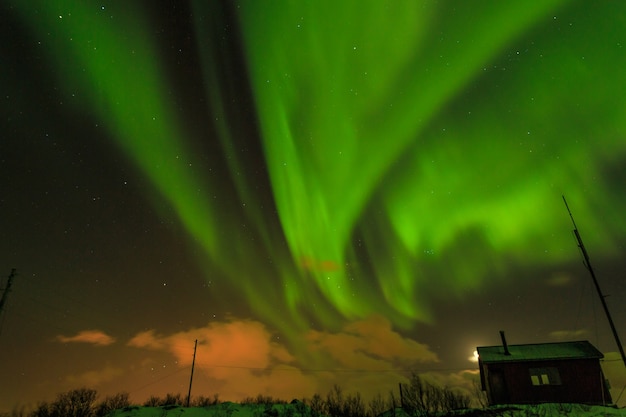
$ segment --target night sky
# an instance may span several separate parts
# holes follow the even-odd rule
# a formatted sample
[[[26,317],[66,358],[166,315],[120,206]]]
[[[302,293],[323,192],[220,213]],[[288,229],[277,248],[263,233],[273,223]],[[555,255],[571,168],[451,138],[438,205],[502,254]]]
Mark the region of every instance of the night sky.
[[[193,394],[236,400],[263,393],[288,400],[326,393],[336,384],[368,398],[394,390],[412,373],[470,392],[477,375],[474,348],[501,343],[498,330],[505,330],[510,344],[589,340],[607,356],[603,363],[615,400],[626,383],[626,372],[572,232],[573,226],[562,199],[565,194],[621,337],[626,340],[626,35],[626,3],[552,0],[514,1],[172,1],[168,2],[8,0],[0,5],[0,96],[2,107],[0,150],[0,288],[14,267],[18,271],[0,319],[0,411],[53,398],[57,393],[84,386],[97,389],[101,396],[127,390],[135,402],[166,393],[186,393],[195,339],[198,343]]]

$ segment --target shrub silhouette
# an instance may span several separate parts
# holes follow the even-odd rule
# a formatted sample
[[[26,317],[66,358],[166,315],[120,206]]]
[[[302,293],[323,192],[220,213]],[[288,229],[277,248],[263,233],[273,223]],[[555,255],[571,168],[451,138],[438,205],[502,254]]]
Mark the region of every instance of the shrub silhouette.
[[[45,402],[40,403],[31,414],[32,417],[92,417],[96,414],[94,406],[97,395],[95,390],[84,388],[79,388],[58,395],[56,400],[50,404]]]
[[[181,394],[179,393],[176,394],[168,393],[165,398],[162,404],[159,405],[166,406],[182,406],[184,403],[184,401]]]
[[[182,395],[179,393],[175,394],[167,393],[164,399],[157,396],[151,396],[145,401],[143,405],[147,407],[172,406],[181,406],[185,405]]]
[[[260,394],[255,397],[247,397],[240,403],[266,406],[258,411],[259,417],[292,417],[296,415],[303,417],[376,417],[383,414],[394,415],[396,407],[402,407],[407,414],[414,417],[427,416],[437,413],[448,413],[457,409],[469,408],[471,401],[469,396],[448,387],[442,387],[423,380],[416,374],[412,374],[408,384],[400,384],[400,398],[396,397],[398,392],[390,391],[387,397],[378,394],[367,404],[363,401],[360,393],[346,394],[339,385],[334,385],[325,397],[315,393],[310,399],[296,400],[292,401],[293,407],[281,408],[273,408],[277,404],[286,404],[286,401],[266,395]],[[131,404],[128,393],[124,392],[105,397],[101,402],[96,402],[97,392],[91,389],[81,388],[59,394],[53,402],[41,402],[28,413],[22,408],[11,413],[0,413],[0,417],[104,417],[115,410],[129,408]],[[142,405],[148,407],[176,407],[185,405],[182,395],[168,393],[165,397],[151,396]],[[208,407],[222,403],[217,393],[212,398],[204,396],[192,397],[190,404],[194,407]],[[234,408],[227,407],[219,410],[219,416],[227,417],[233,413]]]
[[[390,397],[386,400],[383,396],[379,393],[370,401],[368,410],[370,416],[376,417],[382,414],[386,411],[395,409],[395,398],[391,392]]]
[[[401,406],[409,415],[420,416],[428,416],[435,412],[447,412],[458,409],[470,407],[471,398],[461,393],[458,393],[447,387],[441,387],[422,380],[417,374],[412,374],[409,384],[401,384]]]
[[[286,401],[274,397],[261,394],[259,394],[255,397],[247,397],[242,400],[241,404],[269,405],[278,404],[286,404]]]
[[[144,407],[156,407],[160,405],[162,400],[157,396],[151,395],[143,404]]]
[[[213,398],[208,397],[201,395],[196,397],[192,397],[191,402],[191,406],[194,407],[206,407],[219,404],[220,403],[219,396],[218,394],[214,394]]]
[[[129,398],[129,394],[125,392],[119,393],[112,396],[108,396],[101,402],[96,406],[95,411],[95,415],[98,417],[104,417],[109,413],[115,410],[120,409],[127,407],[131,405]]]
[[[361,417],[367,415],[366,407],[359,393],[345,395],[341,387],[335,384],[331,390],[327,394],[325,399],[316,393],[311,399],[303,401],[310,407],[313,417],[325,416],[336,417]]]

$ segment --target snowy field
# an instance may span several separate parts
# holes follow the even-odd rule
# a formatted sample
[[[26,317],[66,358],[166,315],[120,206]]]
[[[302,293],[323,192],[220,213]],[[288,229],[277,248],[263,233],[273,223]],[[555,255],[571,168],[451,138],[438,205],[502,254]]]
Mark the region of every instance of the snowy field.
[[[313,417],[314,415],[309,408],[300,403],[289,404],[262,405],[226,403],[204,407],[188,408],[177,406],[147,407],[133,406],[110,413],[107,417],[267,417]],[[533,406],[523,406],[519,405],[494,407],[486,409],[476,409],[460,410],[452,413],[440,414],[428,414],[428,416],[454,416],[477,417],[485,416],[516,417],[541,417],[564,416],[598,417],[613,416],[626,416],[626,409],[620,409],[597,406],[589,406],[577,404],[542,404]],[[400,409],[385,412],[382,417],[414,417],[405,413]]]

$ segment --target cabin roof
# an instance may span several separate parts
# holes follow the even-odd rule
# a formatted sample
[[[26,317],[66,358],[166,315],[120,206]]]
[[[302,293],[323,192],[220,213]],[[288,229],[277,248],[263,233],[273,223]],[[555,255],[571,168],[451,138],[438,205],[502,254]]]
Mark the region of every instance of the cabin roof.
[[[477,347],[477,352],[482,363],[505,362],[534,361],[557,359],[600,359],[605,356],[587,341],[574,341],[572,342],[544,343],[540,344],[507,345],[510,355],[504,355],[504,348],[502,345],[481,347]]]

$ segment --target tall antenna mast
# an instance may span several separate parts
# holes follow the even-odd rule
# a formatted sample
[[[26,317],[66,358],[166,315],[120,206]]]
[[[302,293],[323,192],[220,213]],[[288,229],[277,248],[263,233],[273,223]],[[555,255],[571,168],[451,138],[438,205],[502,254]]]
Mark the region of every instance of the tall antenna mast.
[[[564,195],[563,200],[573,224],[574,227],[573,231],[584,259],[584,264],[591,276],[607,318],[615,340],[625,366],[626,366],[626,355],[620,340],[605,300],[606,296],[602,292],[590,262],[588,254],[586,250],[570,209]]]
[[[8,278],[7,285],[5,288],[1,298],[0,299],[0,316],[1,316],[8,294],[10,291],[12,285],[12,281],[15,276],[16,272],[16,268],[13,268]]]

